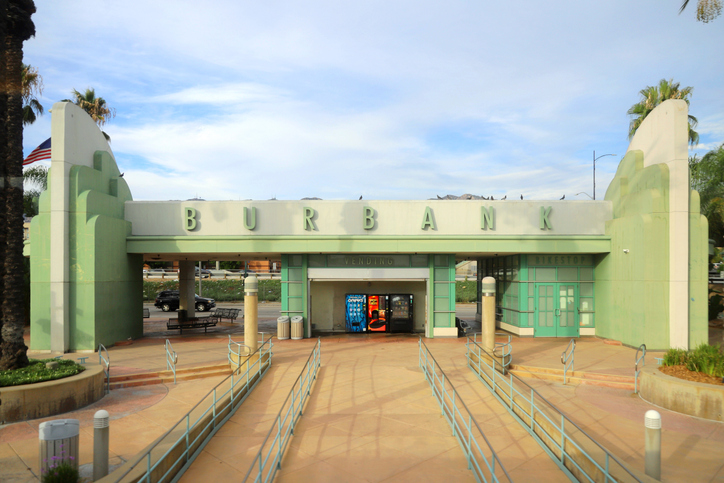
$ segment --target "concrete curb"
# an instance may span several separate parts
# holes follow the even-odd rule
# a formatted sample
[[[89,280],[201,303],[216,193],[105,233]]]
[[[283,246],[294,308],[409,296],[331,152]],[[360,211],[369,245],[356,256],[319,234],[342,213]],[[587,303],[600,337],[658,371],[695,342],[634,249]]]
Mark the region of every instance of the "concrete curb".
[[[640,396],[646,401],[666,409],[685,414],[711,420],[724,422],[724,386],[714,385],[689,381],[664,374],[654,367],[647,366],[642,369],[640,376]]]

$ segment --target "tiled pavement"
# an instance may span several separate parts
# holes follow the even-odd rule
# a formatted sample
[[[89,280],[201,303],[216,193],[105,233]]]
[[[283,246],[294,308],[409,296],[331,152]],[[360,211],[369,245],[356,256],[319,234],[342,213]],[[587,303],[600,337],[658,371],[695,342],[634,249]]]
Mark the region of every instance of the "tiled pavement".
[[[385,337],[383,341],[342,335],[322,338],[322,370],[284,458],[277,481],[460,481],[473,480],[463,457],[417,365],[417,338]],[[235,416],[221,429],[183,477],[183,481],[239,480],[244,474],[314,344],[313,340],[276,342],[273,367]],[[222,378],[217,377],[180,383],[115,390],[101,401],[82,410],[46,419],[75,418],[81,421],[81,465],[92,463],[92,417],[96,410],[105,409],[111,413],[111,464],[130,458],[172,425]],[[434,339],[425,341],[496,449],[513,481],[566,481],[549,458],[506,413],[466,366],[463,339]],[[642,471],[643,467],[643,414],[654,407],[625,390],[587,386],[572,386],[540,381],[528,381],[621,459]],[[724,424],[702,420],[659,409],[663,425],[663,481],[724,481]],[[0,481],[38,481],[38,420],[26,422],[0,426]],[[607,344],[598,339],[580,339],[576,351],[576,370],[632,375],[635,349]],[[164,368],[163,339],[143,339],[127,346],[109,349],[117,371],[155,370]],[[206,364],[226,360],[226,337],[192,335],[173,341],[181,365]],[[560,355],[568,340],[513,338],[514,363],[542,367],[560,367]]]

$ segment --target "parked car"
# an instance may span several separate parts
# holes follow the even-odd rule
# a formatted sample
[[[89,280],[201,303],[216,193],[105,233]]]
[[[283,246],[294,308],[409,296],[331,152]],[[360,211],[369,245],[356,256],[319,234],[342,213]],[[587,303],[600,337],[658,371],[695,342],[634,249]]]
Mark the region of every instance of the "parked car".
[[[207,269],[201,269],[201,278],[208,278],[211,276],[211,272]],[[199,277],[199,268],[197,267],[195,267],[195,277]]]
[[[178,290],[169,290],[160,292],[157,294],[154,305],[158,308],[165,312],[174,311],[179,308],[179,300],[180,298]],[[207,311],[216,306],[215,300],[213,299],[201,297],[195,294],[195,310],[201,312]]]

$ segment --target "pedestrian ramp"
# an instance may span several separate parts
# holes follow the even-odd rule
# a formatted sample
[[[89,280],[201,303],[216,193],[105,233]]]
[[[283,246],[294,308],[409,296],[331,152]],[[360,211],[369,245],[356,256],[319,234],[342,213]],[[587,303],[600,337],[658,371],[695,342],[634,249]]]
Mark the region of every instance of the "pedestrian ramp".
[[[400,481],[516,481],[568,481],[567,477],[502,407],[488,395],[471,394],[464,383],[465,403],[439,369],[421,358],[422,343],[416,338],[383,338],[372,343],[345,338],[323,338],[320,365],[310,340],[276,343],[274,351],[274,365],[246,402],[215,435],[184,474],[180,481],[205,480],[351,482]],[[304,345],[306,352],[285,353],[287,348]],[[464,367],[464,358],[457,345],[457,359]],[[462,407],[471,408],[469,412],[460,411]],[[508,475],[505,467],[514,469]]]

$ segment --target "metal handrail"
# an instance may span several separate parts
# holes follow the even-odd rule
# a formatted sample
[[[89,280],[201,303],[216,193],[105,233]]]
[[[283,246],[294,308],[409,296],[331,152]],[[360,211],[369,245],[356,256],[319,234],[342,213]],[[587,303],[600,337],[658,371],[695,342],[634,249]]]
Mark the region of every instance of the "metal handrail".
[[[122,481],[150,483],[175,481],[191,464],[209,441],[245,400],[266,373],[271,365],[273,356],[271,338],[258,348],[247,361],[253,360],[246,372],[235,377],[233,373],[222,381],[208,393],[170,429],[161,436],[147,449],[135,457],[124,466],[119,475],[112,480],[116,483]],[[195,420],[190,419],[193,413]],[[134,469],[138,470],[131,474]]]
[[[622,477],[635,481],[641,481],[627,466],[594,439],[531,386],[519,377],[510,372],[506,375],[501,375],[502,367],[482,346],[468,338],[466,345],[468,365],[496,398],[505,406],[508,411],[539,444],[565,473],[574,481],[602,481],[606,483],[621,481]],[[594,452],[590,451],[591,443],[598,449]],[[621,470],[614,476],[611,471],[616,469]],[[486,360],[492,360],[492,366],[488,364]]]
[[[433,356],[425,343],[419,338],[419,364],[441,408],[442,414],[448,422],[466,457],[469,467],[477,481],[493,482],[506,481],[512,481],[504,466],[487,438],[451,382]],[[478,440],[480,436],[486,444],[482,447]],[[489,455],[483,451],[486,445]]]
[[[231,335],[228,335],[229,339],[227,347],[228,351],[227,357],[231,366],[236,365],[235,373],[236,372],[240,371],[242,363],[241,358],[250,356],[251,348],[243,343],[237,342],[232,340]],[[261,337],[261,341],[258,342],[261,347],[265,342],[265,334],[271,340],[271,334],[263,332],[258,332]],[[236,346],[238,351],[236,351],[231,347]],[[242,355],[242,348],[244,349],[244,353]],[[236,356],[235,358],[231,356]]]
[[[110,357],[107,350],[103,344],[99,344],[98,352],[99,356],[99,365],[104,366],[104,373],[106,377],[106,394],[110,393]],[[106,357],[103,356],[102,352],[105,352]]]
[[[272,482],[277,472],[281,467],[281,460],[298,421],[302,414],[302,410],[307,399],[310,395],[312,382],[316,380],[318,371],[321,366],[321,337],[316,343],[299,375],[293,385],[263,442],[251,466],[245,476],[243,481],[248,481],[255,468],[259,468],[253,481],[258,482]]]
[[[642,368],[645,367],[646,344],[641,344],[637,350],[635,358],[636,358],[635,367],[635,375],[634,394],[638,393],[638,387],[637,382],[640,371],[638,367],[639,362],[643,363],[642,364]],[[642,353],[640,357],[639,354],[640,350]]]
[[[167,369],[172,371],[174,376],[174,385],[177,382],[176,377],[176,366],[178,359],[178,354],[174,351],[170,342],[167,338],[166,340],[165,345]]]
[[[567,382],[567,374],[569,365],[572,373],[574,370],[574,358],[575,348],[576,344],[575,339],[571,339],[569,343],[564,351],[561,356],[561,362],[564,366],[564,386]],[[570,364],[568,361],[570,357]]]
[[[503,367],[507,370],[512,361],[512,338],[511,334],[504,332],[496,332],[495,337],[507,337],[507,342],[499,342],[495,341],[493,351],[493,355],[501,359]],[[474,342],[478,342],[477,337],[480,334],[482,338],[482,333],[479,332],[472,334]]]

